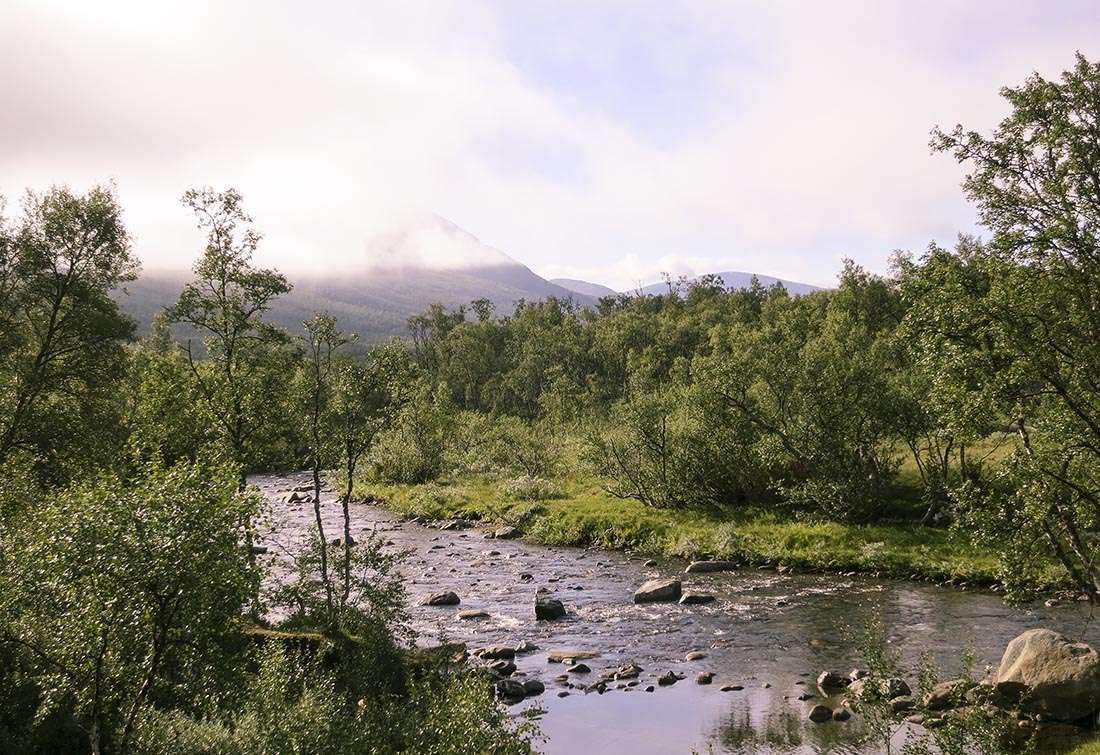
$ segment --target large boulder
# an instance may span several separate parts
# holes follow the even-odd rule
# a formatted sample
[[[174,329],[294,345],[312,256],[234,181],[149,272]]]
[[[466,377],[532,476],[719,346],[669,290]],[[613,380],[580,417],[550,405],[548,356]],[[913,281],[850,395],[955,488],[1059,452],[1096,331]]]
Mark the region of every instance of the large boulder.
[[[461,602],[459,597],[454,591],[443,591],[423,596],[420,601],[421,605],[430,606],[446,606],[457,605]]]
[[[682,588],[681,581],[677,579],[654,579],[646,582],[636,590],[633,597],[634,603],[661,602],[678,601],[682,594]]]
[[[1089,645],[1072,641],[1060,634],[1046,629],[1034,629],[1023,633],[1008,644],[994,679],[994,684],[1015,683],[1026,685],[1028,689],[1021,703],[1022,707],[1030,712],[1043,714],[1057,721],[1072,722],[1095,714],[1100,707],[1100,656]]]
[[[536,595],[534,607],[536,620],[553,620],[562,618],[567,614],[563,604],[560,600],[544,595]]]

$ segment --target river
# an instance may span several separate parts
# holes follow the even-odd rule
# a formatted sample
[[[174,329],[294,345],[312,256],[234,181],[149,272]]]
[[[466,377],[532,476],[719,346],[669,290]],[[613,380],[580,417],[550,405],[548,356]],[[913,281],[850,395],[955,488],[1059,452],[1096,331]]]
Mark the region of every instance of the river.
[[[1007,642],[1028,628],[1047,627],[1098,645],[1100,634],[1086,605],[1008,607],[997,594],[905,582],[816,574],[780,574],[773,570],[746,569],[712,574],[684,574],[684,561],[648,562],[642,557],[611,551],[545,547],[517,540],[485,539],[483,530],[446,531],[401,521],[395,514],[374,505],[352,504],[352,534],[358,539],[376,533],[394,549],[411,551],[402,568],[410,595],[412,626],[425,644],[434,644],[441,635],[474,649],[497,644],[535,643],[540,650],[516,656],[517,674],[544,681],[547,692],[510,709],[514,714],[533,705],[540,708],[541,753],[628,753],[635,755],[678,753],[873,753],[879,748],[858,743],[863,730],[858,717],[846,722],[810,723],[805,714],[819,698],[814,679],[821,670],[847,671],[860,663],[854,639],[871,620],[881,619],[890,647],[899,654],[912,684],[921,653],[930,652],[947,672],[957,671],[963,654],[972,649],[978,673],[998,662]],[[259,476],[252,480],[272,503],[271,522],[262,537],[276,574],[285,573],[289,555],[314,528],[312,504],[282,503],[283,493],[307,480],[306,476]],[[547,661],[549,651],[571,649],[600,653],[588,663],[593,673],[570,675],[574,681],[590,685],[602,670],[633,661],[643,668],[638,686],[619,689],[612,683],[604,694],[571,690],[554,681],[566,668]],[[644,580],[678,576],[688,588],[715,595],[716,601],[707,605],[633,604],[632,593]],[[532,606],[536,589],[548,588],[568,609],[564,620],[536,622]],[[342,513],[333,493],[322,495],[323,520],[329,540],[342,535]],[[414,605],[420,596],[451,589],[461,597],[460,606],[432,607]],[[687,676],[679,684],[643,691],[669,669]],[[489,618],[459,621],[459,610],[484,609]],[[696,684],[699,672],[714,672],[711,685]],[[690,650],[707,654],[701,660],[684,660]],[[721,691],[722,686],[741,686],[739,691]]]

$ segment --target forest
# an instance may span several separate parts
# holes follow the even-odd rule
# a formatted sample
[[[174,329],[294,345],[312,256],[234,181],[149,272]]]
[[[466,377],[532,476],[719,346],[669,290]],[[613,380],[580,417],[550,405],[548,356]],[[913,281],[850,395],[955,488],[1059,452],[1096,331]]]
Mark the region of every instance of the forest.
[[[536,729],[502,710],[478,670],[452,664],[448,647],[413,649],[397,556],[373,540],[352,545],[352,508],[373,500],[422,516],[499,519],[551,544],[599,545],[690,557],[705,556],[996,585],[1014,599],[1052,590],[1098,602],[1100,507],[1100,66],[1080,56],[1059,81],[1037,76],[1002,92],[1012,111],[990,135],[959,128],[933,132],[932,148],[957,159],[968,171],[963,187],[988,235],[896,254],[886,276],[846,263],[833,289],[792,297],[781,286],[728,290],[714,277],[689,285],[670,278],[665,295],[605,297],[595,309],[552,298],[498,313],[486,299],[452,311],[437,305],[410,320],[408,338],[356,348],[332,316],[320,311],[295,335],[264,320],[272,301],[290,291],[288,278],[253,262],[261,239],[237,190],[193,189],[182,200],[206,238],[189,283],[142,337],[111,295],[141,273],[114,189],[31,191],[0,226],[0,749],[12,752],[528,752]],[[310,470],[317,529],[293,582],[272,588],[253,541],[265,515],[248,475],[296,468]],[[345,529],[325,532],[320,507],[325,484],[338,490]],[[173,327],[198,334],[180,341]]]

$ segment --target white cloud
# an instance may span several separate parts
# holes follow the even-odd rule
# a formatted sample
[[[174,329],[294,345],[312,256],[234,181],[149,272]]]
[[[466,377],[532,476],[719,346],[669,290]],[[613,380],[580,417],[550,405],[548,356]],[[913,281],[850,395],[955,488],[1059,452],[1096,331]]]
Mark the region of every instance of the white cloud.
[[[891,249],[949,239],[974,221],[957,187],[961,171],[946,157],[928,155],[928,129],[961,121],[988,129],[1004,111],[995,91],[1037,69],[1051,76],[1071,64],[1075,48],[1095,56],[1100,23],[1088,3],[990,2],[875,3],[833,2],[487,4],[478,2],[339,3],[325,6],[271,3],[94,3],[52,1],[0,5],[0,190],[9,195],[61,181],[81,187],[114,177],[142,255],[152,265],[188,263],[201,244],[177,197],[191,185],[238,186],[265,236],[263,260],[289,268],[364,264],[368,241],[409,213],[436,212],[540,272],[590,278],[621,288],[652,280],[660,271],[695,273],[717,268],[755,271],[818,284],[830,284],[844,255],[881,270]],[[536,70],[516,49],[543,51],[580,68]],[[637,71],[673,71],[674,92],[650,90]],[[692,89],[697,107],[679,109],[678,89]],[[599,87],[589,87],[583,71],[606,74]],[[609,51],[617,44],[629,53],[617,61]],[[633,98],[648,107],[625,113]]]

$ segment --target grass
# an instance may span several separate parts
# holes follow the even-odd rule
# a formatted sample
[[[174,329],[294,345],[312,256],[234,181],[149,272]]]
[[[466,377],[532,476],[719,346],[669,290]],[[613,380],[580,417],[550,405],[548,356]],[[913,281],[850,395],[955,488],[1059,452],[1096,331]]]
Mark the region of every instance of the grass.
[[[507,481],[489,475],[468,473],[421,485],[397,485],[363,481],[355,485],[358,496],[378,498],[396,512],[438,520],[465,518],[517,526],[529,540],[549,545],[622,549],[653,556],[693,559],[703,557],[735,560],[750,565],[771,565],[811,571],[852,572],[928,581],[991,585],[998,583],[1000,564],[995,554],[979,549],[946,531],[905,523],[858,525],[803,519],[761,508],[720,508],[709,510],[662,510],[648,507],[637,501],[617,499],[606,492],[597,479],[579,474],[554,479],[555,498],[544,500],[516,500],[507,496]],[[1038,589],[1051,589],[1058,584],[1058,573],[1052,568]]]

